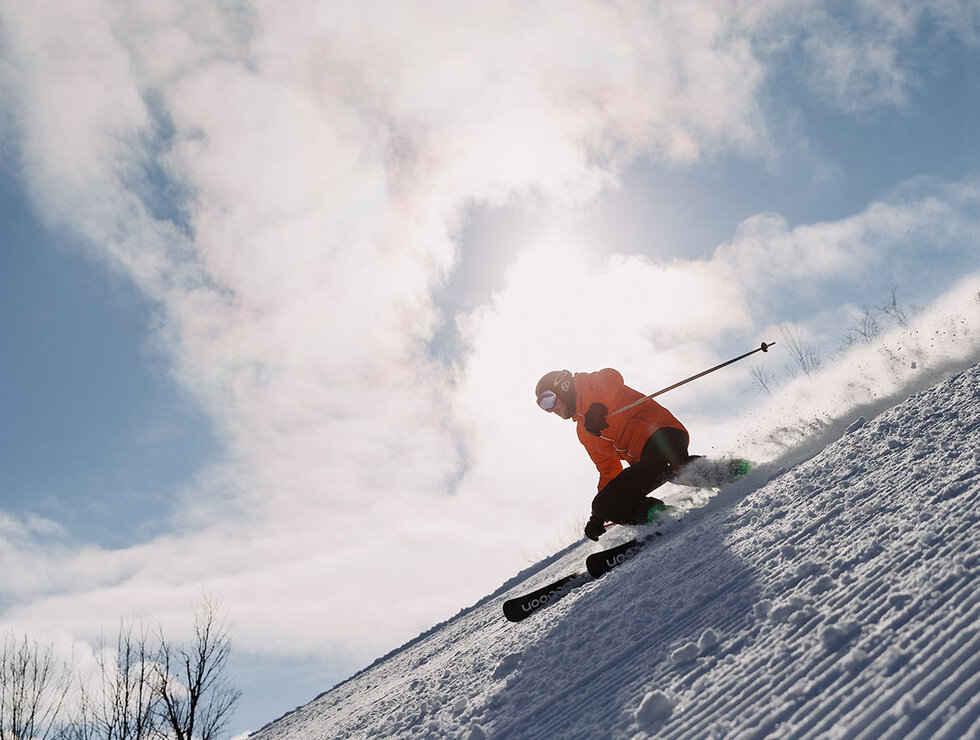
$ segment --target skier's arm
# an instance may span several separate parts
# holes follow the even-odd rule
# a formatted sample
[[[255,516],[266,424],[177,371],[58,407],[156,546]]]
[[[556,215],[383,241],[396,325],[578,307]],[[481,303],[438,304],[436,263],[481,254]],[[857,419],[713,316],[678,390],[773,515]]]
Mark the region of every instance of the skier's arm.
[[[578,431],[578,437],[596,466],[600,476],[598,484],[598,490],[602,490],[607,484],[621,472],[623,468],[621,459],[609,449],[609,442],[593,436],[584,431],[583,427],[579,424]]]

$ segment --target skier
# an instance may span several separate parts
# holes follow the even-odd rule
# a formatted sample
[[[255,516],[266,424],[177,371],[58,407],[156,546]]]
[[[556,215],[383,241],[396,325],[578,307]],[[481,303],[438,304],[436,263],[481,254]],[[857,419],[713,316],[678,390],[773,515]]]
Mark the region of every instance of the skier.
[[[551,371],[543,376],[535,388],[537,403],[544,410],[565,419],[575,419],[577,426],[577,435],[599,472],[598,492],[592,503],[591,517],[585,527],[585,535],[595,541],[604,533],[606,520],[622,524],[646,524],[656,519],[656,513],[666,508],[663,501],[647,494],[676,476],[685,464],[698,457],[688,454],[689,435],[684,426],[665,408],[651,398],[622,413],[609,414],[643,397],[641,393],[625,385],[622,375],[615,369],[607,368],[597,372],[573,374],[566,370]],[[624,470],[623,460],[629,464]]]

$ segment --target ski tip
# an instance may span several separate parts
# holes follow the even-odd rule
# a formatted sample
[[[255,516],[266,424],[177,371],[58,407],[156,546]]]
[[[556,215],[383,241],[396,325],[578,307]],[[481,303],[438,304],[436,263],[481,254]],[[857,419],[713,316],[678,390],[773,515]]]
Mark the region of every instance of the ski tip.
[[[591,578],[587,575],[577,572],[561,578],[536,590],[508,600],[503,603],[503,615],[511,622],[521,621],[536,612],[554,603]]]

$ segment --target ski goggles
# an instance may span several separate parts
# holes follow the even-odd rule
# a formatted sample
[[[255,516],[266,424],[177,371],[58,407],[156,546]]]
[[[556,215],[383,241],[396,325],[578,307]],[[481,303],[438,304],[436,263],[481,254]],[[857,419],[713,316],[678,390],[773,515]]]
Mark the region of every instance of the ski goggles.
[[[538,396],[537,401],[539,407],[546,411],[552,411],[557,402],[557,395],[552,390],[545,390]]]

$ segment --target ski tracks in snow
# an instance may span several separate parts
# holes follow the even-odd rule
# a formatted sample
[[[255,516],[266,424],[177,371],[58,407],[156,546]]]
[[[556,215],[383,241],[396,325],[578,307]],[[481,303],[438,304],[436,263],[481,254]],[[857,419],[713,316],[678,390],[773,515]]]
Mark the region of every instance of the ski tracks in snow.
[[[671,720],[657,730],[657,737],[958,738],[980,735],[980,606],[977,501],[980,496],[980,373],[974,368],[852,430],[823,453],[752,495],[735,508],[728,519],[731,550],[751,567],[761,595],[744,627],[721,624],[719,646],[680,676],[665,675],[658,681],[678,698]]]

